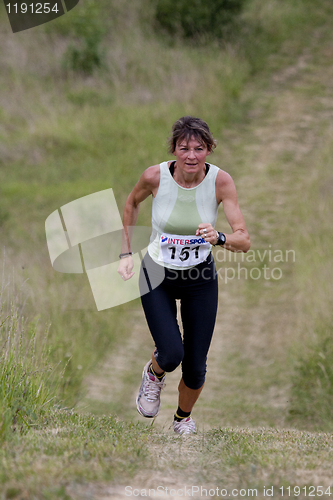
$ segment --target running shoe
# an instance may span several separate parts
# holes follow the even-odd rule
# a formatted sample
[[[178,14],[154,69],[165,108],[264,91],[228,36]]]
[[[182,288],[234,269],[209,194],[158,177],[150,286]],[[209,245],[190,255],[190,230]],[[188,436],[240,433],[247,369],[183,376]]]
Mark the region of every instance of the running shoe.
[[[196,426],[194,420],[190,417],[186,417],[188,418],[183,419],[180,421],[173,421],[173,428],[176,433],[181,435],[194,434],[196,433]]]
[[[158,414],[160,407],[160,393],[165,384],[164,382],[165,376],[160,380],[156,377],[147,371],[152,361],[150,361],[144,366],[142,377],[142,381],[136,401],[137,409],[140,414],[144,417],[149,418],[153,418]]]

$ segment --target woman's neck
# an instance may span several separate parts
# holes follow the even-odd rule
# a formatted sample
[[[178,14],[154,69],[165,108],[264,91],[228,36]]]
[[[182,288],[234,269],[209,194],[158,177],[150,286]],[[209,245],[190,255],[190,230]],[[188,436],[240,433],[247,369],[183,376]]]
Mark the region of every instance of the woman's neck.
[[[181,186],[185,188],[191,188],[195,187],[201,183],[204,179],[206,174],[206,165],[201,171],[191,174],[193,173],[188,173],[184,172],[179,168],[177,168],[177,163],[175,163],[174,166],[174,170],[173,177],[176,182]]]

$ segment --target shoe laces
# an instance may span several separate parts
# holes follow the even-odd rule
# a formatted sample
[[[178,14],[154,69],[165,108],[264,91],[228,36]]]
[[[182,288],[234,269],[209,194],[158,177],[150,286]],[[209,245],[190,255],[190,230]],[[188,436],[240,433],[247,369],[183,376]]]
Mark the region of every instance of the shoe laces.
[[[161,389],[165,386],[163,379],[161,381],[157,380],[153,380],[149,377],[149,373],[147,373],[146,382],[145,380],[144,389],[144,396],[148,401],[152,402],[157,400],[160,394]]]

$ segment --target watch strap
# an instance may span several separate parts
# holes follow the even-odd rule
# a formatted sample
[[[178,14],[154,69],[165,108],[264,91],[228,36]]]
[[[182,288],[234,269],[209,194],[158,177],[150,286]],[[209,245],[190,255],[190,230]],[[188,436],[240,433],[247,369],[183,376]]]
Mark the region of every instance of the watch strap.
[[[224,233],[217,231],[217,242],[215,246],[217,245],[222,246],[224,245],[226,241],[226,237]]]

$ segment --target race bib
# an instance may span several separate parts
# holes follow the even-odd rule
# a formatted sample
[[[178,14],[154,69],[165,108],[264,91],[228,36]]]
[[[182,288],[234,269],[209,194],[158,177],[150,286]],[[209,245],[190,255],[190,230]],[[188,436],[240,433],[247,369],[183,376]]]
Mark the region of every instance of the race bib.
[[[167,264],[179,267],[189,267],[194,266],[206,260],[210,252],[211,244],[207,242],[200,236],[193,236],[175,235],[163,233],[160,238],[159,260]]]

